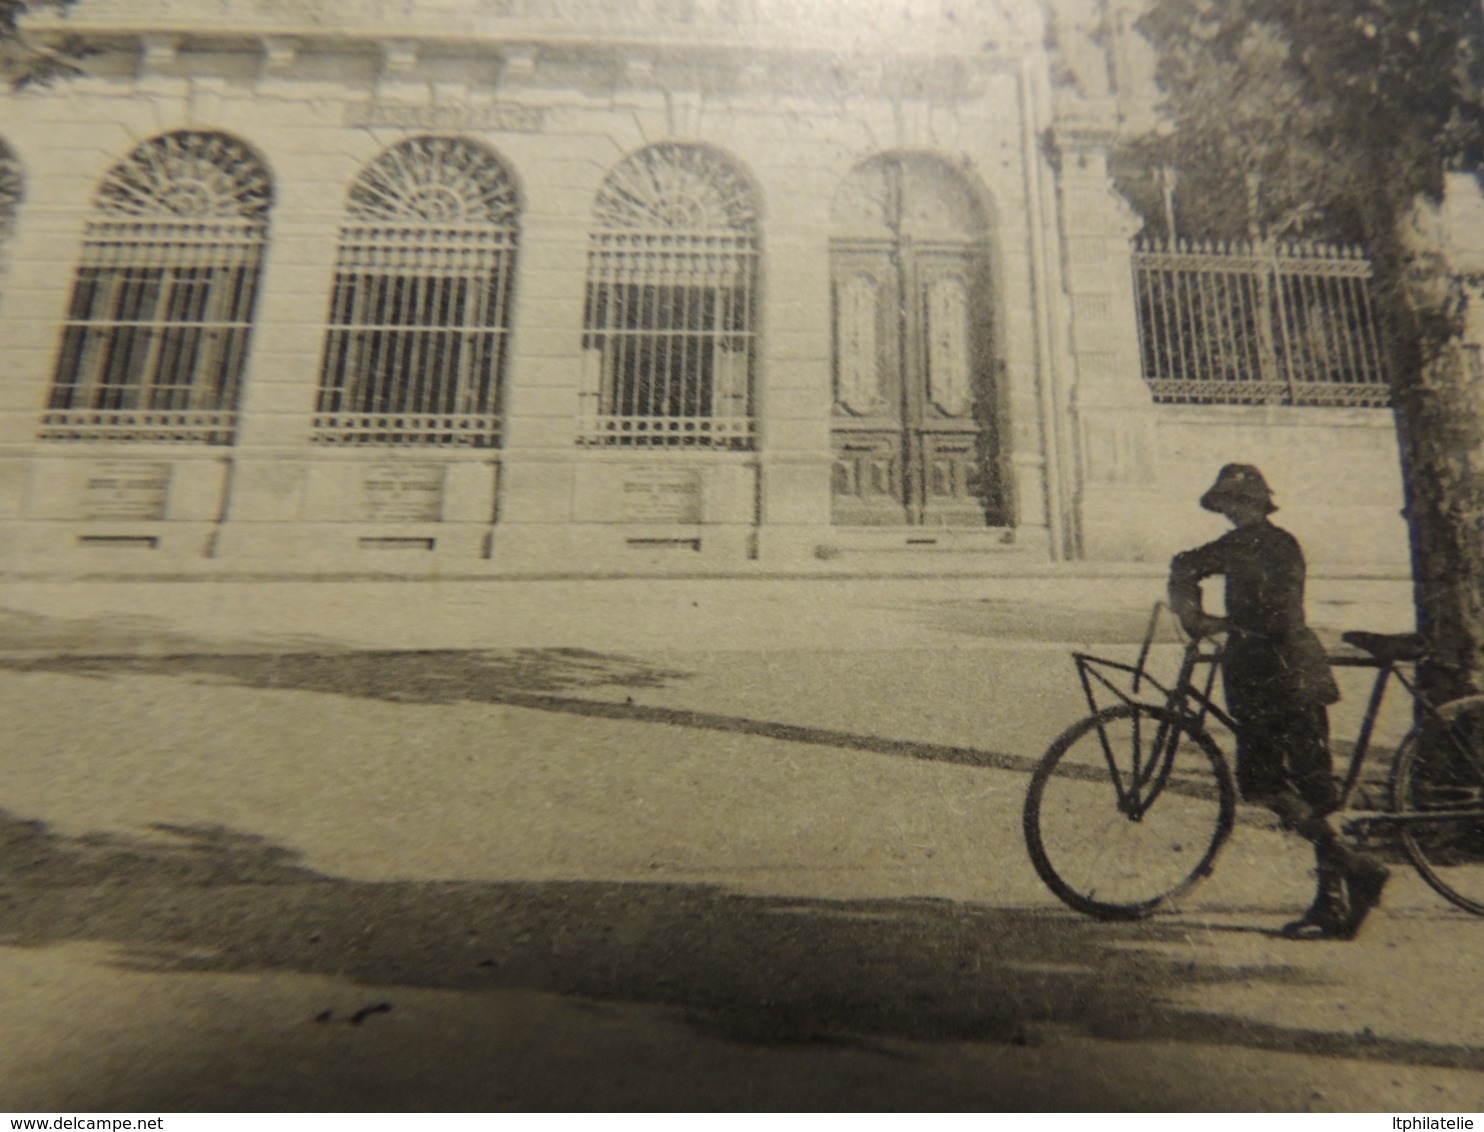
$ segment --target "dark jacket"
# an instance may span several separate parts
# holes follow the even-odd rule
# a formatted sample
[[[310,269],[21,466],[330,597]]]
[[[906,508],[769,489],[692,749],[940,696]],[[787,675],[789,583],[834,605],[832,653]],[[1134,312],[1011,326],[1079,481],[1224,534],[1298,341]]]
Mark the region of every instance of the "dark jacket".
[[[1177,555],[1172,562],[1169,585],[1171,605],[1178,612],[1200,609],[1200,581],[1219,574],[1225,581],[1226,618],[1231,630],[1222,659],[1228,702],[1235,717],[1280,713],[1290,710],[1334,703],[1340,698],[1323,646],[1305,623],[1304,596],[1306,567],[1299,543],[1292,535],[1264,519],[1232,530],[1211,543]]]

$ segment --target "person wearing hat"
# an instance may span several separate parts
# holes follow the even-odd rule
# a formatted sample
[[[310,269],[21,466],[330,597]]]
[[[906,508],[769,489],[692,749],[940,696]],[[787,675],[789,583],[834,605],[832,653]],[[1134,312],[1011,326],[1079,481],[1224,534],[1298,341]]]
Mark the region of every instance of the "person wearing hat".
[[[1284,827],[1300,834],[1314,845],[1319,888],[1310,909],[1283,929],[1292,937],[1353,938],[1379,898],[1390,872],[1377,861],[1360,853],[1337,833],[1328,819],[1339,803],[1329,743],[1328,705],[1340,698],[1325,651],[1304,617],[1305,560],[1298,539],[1268,519],[1277,508],[1262,472],[1249,464],[1226,464],[1199,505],[1228,519],[1234,528],[1215,541],[1177,555],[1170,564],[1169,604],[1191,637],[1228,634],[1221,661],[1228,711],[1236,724],[1237,782],[1243,799],[1274,810]],[[1225,617],[1212,616],[1202,608],[1201,580],[1220,575],[1225,583]]]

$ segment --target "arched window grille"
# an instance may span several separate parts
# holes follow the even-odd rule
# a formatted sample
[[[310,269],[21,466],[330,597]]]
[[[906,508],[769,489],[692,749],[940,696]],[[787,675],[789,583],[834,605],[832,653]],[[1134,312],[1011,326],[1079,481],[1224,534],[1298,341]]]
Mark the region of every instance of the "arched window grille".
[[[589,254],[585,319],[582,441],[593,444],[747,449],[753,444],[752,390],[755,340],[755,283],[757,268],[757,210],[752,187],[732,164],[708,150],[668,143],[642,149],[615,168],[597,194]]]
[[[4,143],[0,141],[0,240],[8,239],[13,231],[24,188],[23,174],[19,161]]]
[[[393,147],[370,164],[352,185],[340,245],[313,434],[316,443],[351,445],[447,445],[496,448],[500,442],[503,378],[509,330],[510,297],[517,241],[517,187],[497,157],[479,146],[457,138],[417,137]]]
[[[179,130],[141,144],[102,180],[87,227],[41,439],[232,444],[273,192],[267,170],[244,144],[218,133]]]

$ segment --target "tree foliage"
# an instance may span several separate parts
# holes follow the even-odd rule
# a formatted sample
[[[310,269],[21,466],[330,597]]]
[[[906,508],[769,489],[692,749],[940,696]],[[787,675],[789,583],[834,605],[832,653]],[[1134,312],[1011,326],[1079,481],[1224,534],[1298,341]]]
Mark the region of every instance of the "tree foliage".
[[[1276,29],[1263,24],[1248,24],[1237,34],[1218,38],[1172,32],[1158,68],[1161,85],[1168,93],[1172,129],[1134,140],[1119,157],[1125,189],[1148,218],[1156,215],[1163,205],[1153,197],[1164,188],[1158,179],[1139,176],[1149,170],[1173,172],[1178,186],[1176,218],[1180,234],[1200,238],[1287,238],[1301,235],[1350,240],[1359,238],[1353,216],[1345,206],[1343,163],[1335,161],[1323,108],[1308,98],[1303,79]]]
[[[28,33],[24,24],[26,16],[43,11],[66,13],[77,0],[0,0],[0,73],[13,89],[18,90],[33,86],[45,86],[59,79],[81,74],[81,61],[97,52],[79,36],[69,35],[42,40]]]
[[[1274,235],[1309,228],[1376,241],[1418,199],[1440,200],[1447,169],[1484,167],[1484,6],[1472,0],[1156,0],[1139,24],[1159,52],[1158,76],[1170,131],[1135,143],[1134,151],[1176,166],[1182,177],[1204,181],[1211,194],[1182,193],[1182,204],[1200,213],[1190,226],[1233,227],[1230,214],[1243,212],[1248,177],[1258,177],[1260,201],[1254,222]]]

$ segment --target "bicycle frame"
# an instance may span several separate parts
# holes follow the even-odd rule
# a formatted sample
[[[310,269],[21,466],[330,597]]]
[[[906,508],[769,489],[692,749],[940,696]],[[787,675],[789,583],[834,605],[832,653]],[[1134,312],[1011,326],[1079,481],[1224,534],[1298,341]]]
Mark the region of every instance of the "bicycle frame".
[[[1162,709],[1169,714],[1160,720],[1151,751],[1144,757],[1136,738],[1131,764],[1126,775],[1120,772],[1109,738],[1101,722],[1097,725],[1099,740],[1117,796],[1119,810],[1137,822],[1169,783],[1177,744],[1175,740],[1177,730],[1204,731],[1209,716],[1231,729],[1236,725],[1229,715],[1213,701],[1212,694],[1221,648],[1204,650],[1199,639],[1188,641],[1175,683],[1168,688],[1147,671],[1147,662],[1162,612],[1168,608],[1162,603],[1155,604],[1136,663],[1132,664],[1079,651],[1072,654],[1089,708],[1095,717],[1105,708],[1098,701],[1096,686],[1101,686],[1126,705]],[[1163,696],[1163,703],[1155,704],[1136,698],[1144,684]],[[1112,671],[1132,675],[1131,690],[1126,693],[1109,675]],[[1202,687],[1192,681],[1196,671],[1202,664],[1209,666]]]
[[[1435,714],[1435,710],[1422,696],[1419,690],[1398,670],[1396,662],[1379,660],[1369,655],[1358,657],[1330,657],[1331,667],[1373,668],[1378,669],[1354,745],[1337,806],[1338,811],[1347,809],[1359,782],[1389,681],[1393,675],[1407,690],[1416,702]]]
[[[1100,690],[1126,705],[1164,710],[1151,750],[1145,755],[1136,740],[1131,764],[1121,772],[1104,725],[1098,724],[1099,741],[1117,794],[1119,810],[1137,821],[1169,783],[1175,751],[1175,725],[1192,733],[1204,733],[1211,719],[1237,735],[1241,727],[1213,698],[1215,678],[1224,650],[1220,645],[1209,647],[1200,639],[1188,639],[1175,681],[1167,685],[1148,672],[1148,660],[1161,618],[1169,609],[1163,602],[1154,606],[1136,662],[1131,663],[1083,652],[1072,653],[1086,702],[1095,717],[1110,704],[1098,702]],[[1390,680],[1395,677],[1426,716],[1439,726],[1456,753],[1466,758],[1474,757],[1449,727],[1447,709],[1457,705],[1434,706],[1400,667],[1401,662],[1366,656],[1330,656],[1331,666],[1378,669],[1344,777],[1337,810],[1345,810],[1355,796]],[[1384,813],[1350,820],[1348,827],[1412,824],[1475,818],[1484,821],[1483,806],[1476,811],[1451,809],[1430,813]],[[1127,675],[1128,691],[1114,676]],[[1195,674],[1204,664],[1206,672],[1198,681]]]
[[[1347,810],[1359,782],[1389,681],[1394,677],[1405,689],[1414,703],[1437,727],[1434,733],[1445,737],[1453,754],[1469,760],[1475,759],[1473,753],[1450,726],[1466,706],[1484,705],[1484,697],[1471,697],[1467,700],[1436,706],[1423,693],[1412,678],[1402,671],[1398,661],[1368,657],[1331,657],[1330,662],[1333,667],[1376,668],[1377,672],[1341,790],[1337,810]],[[1370,828],[1457,821],[1461,819],[1484,821],[1484,807],[1476,809],[1445,809],[1430,813],[1378,813],[1350,819],[1345,827],[1353,833]]]

